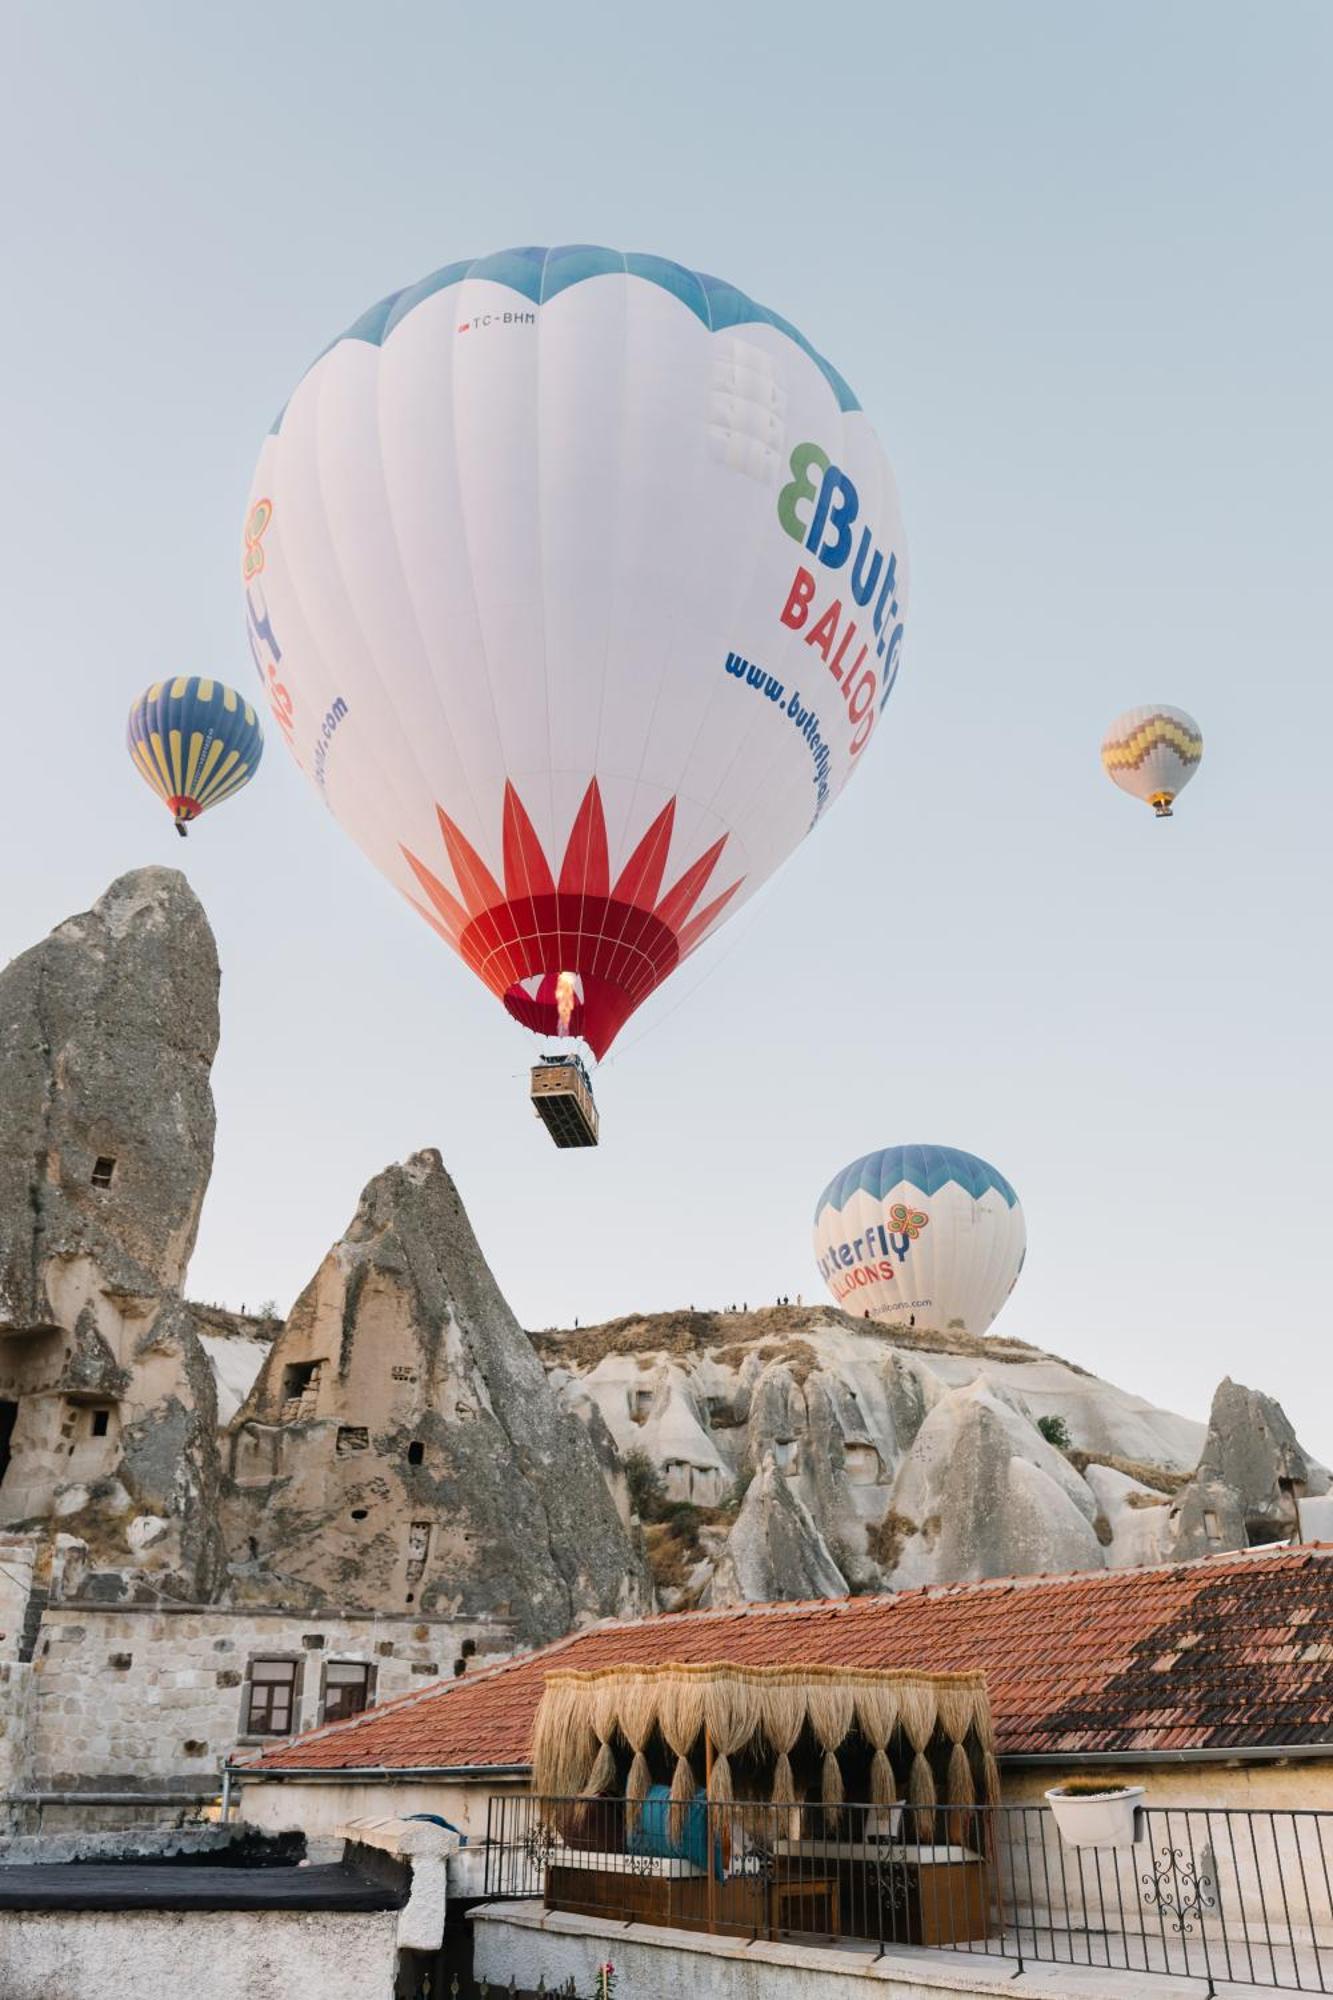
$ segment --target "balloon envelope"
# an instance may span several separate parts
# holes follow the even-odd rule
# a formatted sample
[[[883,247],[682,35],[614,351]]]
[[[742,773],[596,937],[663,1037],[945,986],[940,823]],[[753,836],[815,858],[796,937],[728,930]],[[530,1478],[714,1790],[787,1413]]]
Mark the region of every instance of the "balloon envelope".
[[[515,250],[451,266],[374,306],[314,363],[275,425],[259,457],[245,528],[243,563],[251,651],[289,749],[331,811],[390,881],[526,1027],[556,1033],[560,974],[578,985],[570,1027],[600,1055],[645,997],[784,860],[860,765],[899,667],[908,576],[896,488],[881,447],[849,386],[791,325],[728,285],[659,258],[576,246]]]
[[[1115,784],[1133,796],[1152,804],[1160,816],[1169,816],[1172,801],[1196,773],[1204,748],[1200,727],[1186,711],[1164,705],[1128,709],[1109,727],[1101,747],[1102,765]]]
[[[1007,1180],[985,1161],[958,1149],[926,1145],[889,1147],[852,1162],[828,1184],[817,1205],[814,1229],[815,1258],[837,1304],[850,1313],[940,1329],[960,1328],[977,1336],[985,1332],[1001,1309],[1021,1270],[1026,1248],[1025,1222],[1017,1195]]]
[[[262,758],[263,734],[254,707],[234,690],[213,678],[179,677],[151,685],[131,708],[127,726],[127,743],[133,762],[143,778],[170,809],[179,827],[225,800],[249,782]]]

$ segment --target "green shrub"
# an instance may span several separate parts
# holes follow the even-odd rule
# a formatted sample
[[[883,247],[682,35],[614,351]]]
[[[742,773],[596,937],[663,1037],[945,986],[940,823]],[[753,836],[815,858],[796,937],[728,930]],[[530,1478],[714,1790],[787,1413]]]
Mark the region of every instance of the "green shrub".
[[[631,1503],[635,1512],[643,1522],[653,1522],[662,1518],[666,1507],[665,1487],[660,1473],[647,1454],[640,1449],[627,1453],[623,1462]]]
[[[1069,1450],[1071,1443],[1071,1437],[1065,1420],[1057,1414],[1048,1414],[1038,1418],[1036,1427],[1044,1439],[1055,1448],[1063,1452]]]

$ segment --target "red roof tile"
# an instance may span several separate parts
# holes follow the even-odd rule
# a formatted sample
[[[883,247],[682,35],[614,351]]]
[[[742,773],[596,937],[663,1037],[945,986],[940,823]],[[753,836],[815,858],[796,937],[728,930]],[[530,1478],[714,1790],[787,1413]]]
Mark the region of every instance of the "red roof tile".
[[[1333,1545],[1310,1545],[1165,1567],[932,1588],[886,1596],[749,1606],[598,1625],[530,1655],[391,1701],[354,1719],[315,1730],[252,1761],[259,1769],[433,1769],[527,1764],[532,1721],[547,1671],[555,1668],[727,1660],[764,1666],[795,1662],[987,1672],[1000,1755],[1040,1752],[1274,1747],[1298,1741],[1333,1742]],[[1292,1620],[1299,1615],[1301,1644],[1292,1644]]]

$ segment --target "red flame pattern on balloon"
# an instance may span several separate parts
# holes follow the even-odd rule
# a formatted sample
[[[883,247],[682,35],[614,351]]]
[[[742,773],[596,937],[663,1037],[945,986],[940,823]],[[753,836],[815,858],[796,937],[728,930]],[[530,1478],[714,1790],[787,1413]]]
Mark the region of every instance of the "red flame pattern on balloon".
[[[548,1036],[560,1032],[555,982],[562,971],[577,974],[581,990],[566,1031],[585,1040],[600,1060],[630,1015],[693,949],[742,885],[743,876],[697,910],[726,844],[724,833],[662,892],[677,803],[673,796],[647,828],[615,880],[611,880],[605,813],[597,780],[591,780],[580,805],[558,870],[553,869],[514,785],[505,783],[502,832],[503,888],[454,822],[437,804],[440,829],[457,890],[455,895],[417,855],[401,848],[429,902],[410,901],[523,1025]]]

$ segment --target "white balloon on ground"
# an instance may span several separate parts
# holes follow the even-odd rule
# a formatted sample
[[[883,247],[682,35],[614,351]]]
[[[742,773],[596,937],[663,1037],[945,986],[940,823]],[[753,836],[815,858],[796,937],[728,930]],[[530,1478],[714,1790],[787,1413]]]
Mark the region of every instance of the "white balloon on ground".
[[[1022,1268],[1026,1246],[1025,1220],[1016,1193],[1004,1176],[980,1158],[955,1148],[927,1145],[889,1146],[853,1162],[831,1180],[817,1204],[814,1229],[815,1259],[837,1304],[847,1312],[881,1321],[984,1335],[1003,1306]]]
[[[454,265],[374,306],[313,364],[262,447],[246,516],[243,563],[250,648],[287,746],[334,815],[378,868],[524,1025],[546,1035],[566,1027],[602,1055],[635,1007],[782,863],[858,769],[898,671],[907,602],[907,566],[896,488],[882,448],[848,384],[789,323],[730,286],[660,258],[575,246],[511,251]]]

